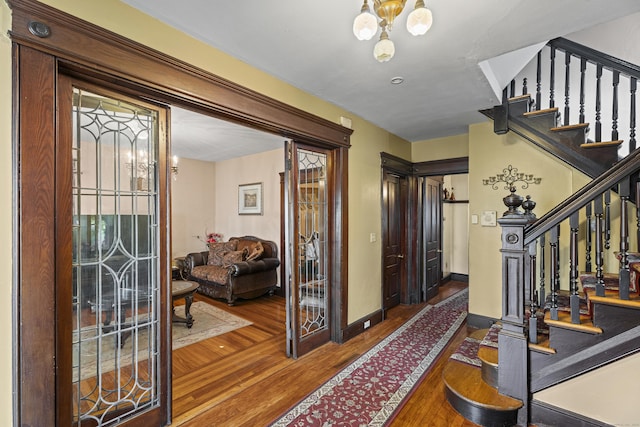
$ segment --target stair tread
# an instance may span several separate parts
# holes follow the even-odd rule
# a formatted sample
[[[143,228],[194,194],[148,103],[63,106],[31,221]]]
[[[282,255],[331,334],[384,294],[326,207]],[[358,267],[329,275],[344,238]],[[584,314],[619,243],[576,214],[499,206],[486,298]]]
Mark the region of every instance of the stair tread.
[[[523,406],[522,401],[500,394],[498,391],[483,381],[481,375],[481,369],[455,360],[449,360],[444,368],[443,377],[445,385],[448,389],[459,397],[476,406],[497,411],[512,411],[517,410]]]
[[[589,123],[578,123],[580,124],[576,124],[564,126],[554,127],[550,130],[556,132],[565,131],[579,129],[587,128],[589,127]]]
[[[530,99],[530,94],[525,94],[523,95],[515,96],[508,99],[508,102],[514,102],[519,101],[525,99]]]
[[[545,312],[545,323],[550,326],[553,326],[571,330],[593,334],[602,334],[603,332],[601,328],[594,326],[590,316],[584,315],[580,315],[580,324],[573,324],[571,321],[571,312],[558,311],[558,320],[552,320],[550,317],[550,312]]]
[[[557,107],[553,107],[553,108],[542,109],[540,110],[536,110],[524,113],[523,115],[528,117],[532,116],[541,115],[552,113],[556,113],[558,112],[558,108]]]
[[[550,347],[550,342],[548,338],[543,339],[545,340],[539,340],[539,342],[537,343],[528,343],[528,345],[529,349],[540,353],[549,354],[556,354],[556,350],[554,348]]]
[[[480,346],[480,347],[477,353],[478,358],[484,363],[494,366],[498,366],[498,349],[493,347],[484,346]]]
[[[595,303],[611,305],[622,307],[634,308],[640,310],[640,296],[636,294],[637,295],[630,295],[630,300],[624,300],[619,298],[617,291],[605,291],[605,296],[603,297],[595,295],[595,290],[591,291],[593,292],[589,292],[589,301]]]
[[[611,141],[591,142],[585,143],[580,145],[581,148],[590,149],[608,147],[613,147],[618,146],[623,143],[623,140],[614,140],[616,141]]]

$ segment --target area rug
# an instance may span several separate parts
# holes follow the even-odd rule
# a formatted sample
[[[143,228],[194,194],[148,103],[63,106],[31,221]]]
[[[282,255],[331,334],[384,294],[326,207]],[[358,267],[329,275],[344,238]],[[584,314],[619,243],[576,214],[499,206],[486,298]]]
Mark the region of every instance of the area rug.
[[[435,305],[428,305],[398,329],[300,402],[283,416],[271,425],[275,427],[284,426],[336,426],[340,425],[359,426],[384,426],[414,388],[465,320],[467,313],[468,291],[464,290]]]
[[[189,308],[194,320],[193,326],[189,328],[180,323],[174,323],[172,329],[172,346],[173,350],[253,324],[251,322],[202,301],[197,301]],[[95,326],[82,329],[83,342],[81,348],[82,372],[79,376],[76,369],[74,369],[74,381],[95,376],[98,361],[97,352],[98,342],[102,349],[100,363],[103,372],[114,368],[117,349],[114,336],[103,336],[100,340],[91,338],[97,338]],[[148,339],[146,330],[142,329],[137,338],[138,361],[145,360],[147,351]],[[132,357],[132,345],[134,340],[129,337],[120,351],[120,367],[131,363]],[[174,307],[177,315],[184,316],[184,305]],[[74,347],[74,359],[78,353],[77,343]],[[74,360],[74,366],[77,366],[77,360]],[[74,336],[74,343],[78,337]]]

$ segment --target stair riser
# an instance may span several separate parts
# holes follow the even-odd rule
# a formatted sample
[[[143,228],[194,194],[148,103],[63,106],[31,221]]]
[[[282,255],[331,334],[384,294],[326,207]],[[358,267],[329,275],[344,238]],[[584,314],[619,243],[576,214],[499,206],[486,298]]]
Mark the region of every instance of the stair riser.
[[[630,329],[638,325],[640,317],[640,311],[632,308],[615,306],[604,304],[594,304],[593,311],[593,319],[594,325],[599,327],[606,331],[608,336],[612,336]]]
[[[484,382],[497,389],[498,387],[498,367],[494,365],[482,362],[481,375]]]
[[[510,427],[517,424],[517,410],[513,411],[498,411],[485,407],[478,406],[460,397],[455,393],[451,391],[448,387],[445,387],[447,400],[455,410],[459,412],[465,418],[483,427]]]

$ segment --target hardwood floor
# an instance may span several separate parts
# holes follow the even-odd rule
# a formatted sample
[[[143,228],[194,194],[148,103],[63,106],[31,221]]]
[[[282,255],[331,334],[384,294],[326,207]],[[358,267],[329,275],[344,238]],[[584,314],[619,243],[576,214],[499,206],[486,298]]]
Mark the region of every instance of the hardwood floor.
[[[422,308],[424,304],[408,306],[401,305],[389,310],[387,319],[342,345],[329,343],[296,360],[285,357],[285,316],[284,299],[276,296],[244,301],[233,307],[227,307],[226,303],[196,295],[196,300],[206,301],[253,322],[250,326],[173,351],[173,426],[267,426],[292,406],[393,331]],[[391,426],[474,426],[451,408],[446,400],[441,375],[447,358],[472,330],[463,325],[410,398],[392,421]],[[464,283],[450,281],[430,303],[435,303],[466,287]]]

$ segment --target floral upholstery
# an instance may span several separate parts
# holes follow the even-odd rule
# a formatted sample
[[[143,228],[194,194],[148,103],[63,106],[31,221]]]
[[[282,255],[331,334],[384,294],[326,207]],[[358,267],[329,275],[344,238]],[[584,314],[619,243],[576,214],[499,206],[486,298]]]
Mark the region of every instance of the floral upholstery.
[[[196,278],[220,284],[224,284],[228,281],[229,269],[226,267],[214,265],[203,265],[195,267],[190,274]]]

